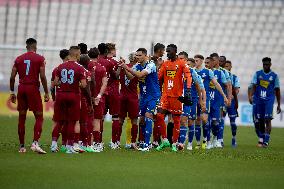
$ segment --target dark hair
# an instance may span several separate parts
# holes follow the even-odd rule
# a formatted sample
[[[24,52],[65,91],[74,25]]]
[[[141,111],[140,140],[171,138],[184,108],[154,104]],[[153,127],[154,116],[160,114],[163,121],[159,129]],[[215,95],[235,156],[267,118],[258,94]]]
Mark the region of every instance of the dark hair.
[[[89,57],[92,58],[97,58],[100,53],[98,49],[99,48],[93,47],[95,48],[91,48],[88,53]]]
[[[213,60],[212,57],[208,56],[210,57],[206,57],[206,59]]]
[[[79,43],[78,45],[80,48],[81,54],[87,54],[87,45],[84,43]]]
[[[174,44],[170,44],[166,47],[169,47],[174,48],[177,53],[177,46]]]
[[[219,58],[219,55],[217,53],[214,53],[210,54],[211,59],[212,58],[215,57]]]
[[[192,58],[188,58],[188,61],[195,63],[195,60]]]
[[[105,43],[100,43],[98,46],[98,48],[100,55],[104,55],[107,54],[108,51],[107,46]]]
[[[269,57],[264,57],[262,60],[263,64],[264,62],[268,62],[271,63],[271,58]]]
[[[177,55],[183,55],[187,58],[185,59],[188,59],[188,53],[184,51],[182,51]]]
[[[230,60],[226,60],[225,63],[228,64],[226,63],[231,64],[232,64]]]
[[[140,51],[144,54],[147,55],[147,50],[144,48],[139,48],[139,50],[138,48],[136,52]]]
[[[226,60],[226,56],[222,55],[219,57],[222,58],[220,57],[224,58],[225,62]]]
[[[86,54],[81,54],[80,58],[79,63],[85,67],[87,67],[88,62],[90,61],[90,57]]]
[[[64,49],[60,50],[60,51],[59,55],[62,60],[64,60],[69,54],[69,50],[65,49]]]
[[[157,51],[165,49],[165,45],[161,44],[162,43],[157,43],[154,47],[154,52],[158,52]]]
[[[194,58],[198,58],[204,60],[204,57],[202,55],[198,54],[194,56]]]
[[[27,46],[32,45],[37,43],[36,39],[32,38],[29,38],[26,40],[26,44]]]

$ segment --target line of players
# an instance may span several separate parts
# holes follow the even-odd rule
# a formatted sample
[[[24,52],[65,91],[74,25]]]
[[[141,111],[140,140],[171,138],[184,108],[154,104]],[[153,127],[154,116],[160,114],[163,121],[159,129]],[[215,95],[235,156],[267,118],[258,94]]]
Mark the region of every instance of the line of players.
[[[100,43],[97,48],[92,48],[88,51],[84,43],[60,51],[60,57],[64,61],[53,70],[50,89],[54,102],[54,109],[51,151],[56,153],[59,149],[57,143],[60,133],[62,134],[62,143],[61,150],[67,153],[90,152],[103,152],[104,145],[102,141],[104,120],[104,116],[108,111],[112,116],[112,137],[110,145],[111,149],[119,149],[123,123],[126,117],[131,118],[131,148],[147,151],[154,147],[159,151],[171,146],[172,151],[182,150],[188,135],[188,150],[192,150],[192,142],[195,134],[197,144],[196,149],[210,149],[214,147],[219,148],[223,147],[224,118],[227,112],[231,121],[232,139],[232,146],[236,148],[236,137],[237,127],[235,121],[237,116],[239,84],[238,77],[231,73],[232,63],[216,53],[212,54],[204,60],[203,55],[195,55],[193,60],[186,52],[180,52],[177,56],[177,47],[173,44],[168,45],[166,49],[164,45],[159,43],[154,46],[154,56],[148,57],[146,48],[139,48],[136,52],[129,55],[130,64],[126,64],[124,59],[120,58],[119,62],[115,60],[116,54],[115,44],[109,43]],[[27,39],[27,52],[16,59],[12,72],[10,81],[11,97],[12,102],[16,102],[14,91],[15,75],[19,73],[20,84],[18,90],[19,132],[20,146],[19,152],[26,152],[23,139],[25,118],[27,109],[33,111],[36,119],[34,139],[31,149],[39,153],[46,153],[38,144],[43,120],[41,99],[38,88],[39,84],[39,74],[41,79],[45,93],[45,101],[49,101],[49,96],[44,71],[45,63],[44,58],[36,53],[36,39]],[[161,60],[166,50],[168,60]],[[165,123],[165,116],[168,116],[168,127]],[[203,139],[201,143],[201,124],[202,126]],[[149,142],[153,131],[153,143]],[[213,140],[211,140],[211,131],[213,135]],[[37,115],[41,115],[39,120]],[[137,136],[139,142],[137,146]]]

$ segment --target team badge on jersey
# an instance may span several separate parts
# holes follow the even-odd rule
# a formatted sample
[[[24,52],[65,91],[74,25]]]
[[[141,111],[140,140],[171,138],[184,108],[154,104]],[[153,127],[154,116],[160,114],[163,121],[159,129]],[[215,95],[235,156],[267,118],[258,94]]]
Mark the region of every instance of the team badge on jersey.
[[[172,70],[167,70],[167,76],[173,78],[175,77],[176,73],[176,71]]]
[[[273,76],[270,76],[269,79],[271,82],[273,80]]]

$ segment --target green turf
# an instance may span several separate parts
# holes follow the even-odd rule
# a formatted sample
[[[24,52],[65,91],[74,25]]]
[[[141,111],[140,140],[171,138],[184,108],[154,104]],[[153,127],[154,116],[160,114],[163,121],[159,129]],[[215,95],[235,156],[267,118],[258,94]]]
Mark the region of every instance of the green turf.
[[[182,152],[174,153],[167,150],[163,152],[152,151],[148,153],[138,152],[124,149],[112,151],[107,148],[104,152],[98,154],[90,153],[70,155],[59,153],[54,154],[40,155],[33,153],[29,150],[26,154],[18,154],[17,121],[16,117],[0,117],[0,188],[69,188],[111,188],[115,189],[124,188],[170,188],[174,189],[185,188],[268,188],[282,188],[284,184],[284,129],[273,128],[270,147],[267,149],[262,149],[256,148],[256,138],[253,128],[240,127],[238,131],[238,146],[235,150],[230,147],[230,131],[229,127],[225,127],[225,149],[205,151]],[[41,142],[45,150],[49,151],[50,138],[51,132],[51,119],[45,119]],[[32,137],[32,130],[33,118],[27,118],[26,141],[30,144]],[[105,144],[110,140],[110,124],[106,124],[104,135]]]

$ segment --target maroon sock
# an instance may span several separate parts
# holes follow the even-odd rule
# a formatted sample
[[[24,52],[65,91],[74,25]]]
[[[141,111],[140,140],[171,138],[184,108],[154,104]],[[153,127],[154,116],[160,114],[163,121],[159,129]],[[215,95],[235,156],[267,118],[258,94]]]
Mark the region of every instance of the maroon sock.
[[[100,141],[99,139],[100,143],[102,143],[103,133],[104,120],[103,119],[100,123]]]
[[[82,124],[84,123],[80,124],[80,139],[83,143],[84,146],[87,146],[88,130],[87,123]]]
[[[25,143],[25,128],[26,114],[19,114],[18,123],[18,134],[19,140],[21,145],[24,145]]]
[[[112,125],[112,141],[113,143],[119,141],[119,137],[120,139],[119,134],[119,120],[113,120]]]
[[[59,122],[56,122],[54,129],[53,127],[52,136],[52,141],[57,141],[59,137],[61,128],[61,126]]]
[[[154,122],[153,135],[153,141],[159,141],[160,139],[159,125],[158,125],[156,121]]]
[[[62,145],[66,145],[67,143],[67,132],[68,126],[66,122],[64,122],[64,125],[63,123],[61,132],[62,136]]]
[[[144,135],[142,127],[145,127],[145,125],[139,124],[139,139],[138,137],[139,142],[144,141]]]
[[[93,131],[94,141],[96,143],[100,143],[100,131]]]
[[[35,117],[36,121],[35,119],[34,132],[34,141],[38,141],[41,135],[43,122],[43,116],[42,114],[36,115],[35,113]]]
[[[136,124],[132,124],[131,133],[131,142],[134,143],[136,142],[138,131],[138,125]]]
[[[74,143],[78,143],[80,138],[80,133],[74,133]]]
[[[77,122],[73,121],[68,121],[67,136],[67,145],[71,145],[72,146],[74,142],[74,136],[75,138],[74,134],[75,124]]]

